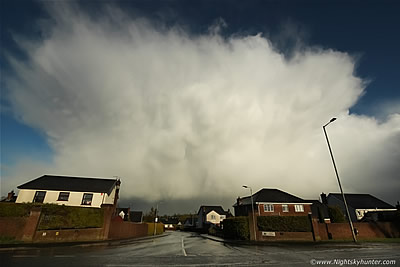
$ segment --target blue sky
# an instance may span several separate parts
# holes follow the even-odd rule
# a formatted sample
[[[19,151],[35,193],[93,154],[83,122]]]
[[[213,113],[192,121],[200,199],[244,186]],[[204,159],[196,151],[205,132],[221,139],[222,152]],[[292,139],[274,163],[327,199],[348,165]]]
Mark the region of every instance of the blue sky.
[[[388,115],[400,112],[400,82],[398,77],[400,66],[400,36],[398,32],[400,25],[400,3],[395,1],[167,1],[86,1],[78,4],[79,9],[94,23],[100,22],[109,5],[123,10],[127,21],[131,19],[144,18],[151,22],[154,28],[160,31],[177,26],[188,35],[194,37],[208,34],[213,25],[219,27],[218,35],[227,39],[254,36],[261,32],[262,38],[269,41],[277,52],[289,60],[300,51],[336,51],[350,56],[355,66],[353,75],[361,79],[365,85],[362,95],[349,108],[350,113],[377,119],[377,125],[388,120]],[[21,80],[20,73],[11,67],[9,58],[23,63],[29,63],[29,51],[14,40],[27,40],[32,43],[40,43],[49,38],[47,28],[58,27],[54,21],[61,24],[54,16],[55,9],[60,9],[61,4],[52,4],[57,7],[48,8],[48,2],[32,1],[19,1],[3,0],[1,4],[1,74],[1,168],[2,176],[9,176],[9,169],[15,168],[22,160],[31,159],[52,165],[54,158],[65,153],[58,150],[63,142],[51,135],[49,127],[29,118],[28,114],[13,102],[10,92],[15,89],[5,79],[11,77]],[[108,172],[98,173],[103,176]]]

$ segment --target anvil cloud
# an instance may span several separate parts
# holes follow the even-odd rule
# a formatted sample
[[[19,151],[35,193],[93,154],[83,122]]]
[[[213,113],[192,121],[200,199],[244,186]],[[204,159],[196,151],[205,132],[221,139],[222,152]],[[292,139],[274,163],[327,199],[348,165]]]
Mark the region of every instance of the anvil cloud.
[[[399,188],[400,158],[400,115],[394,113],[382,122],[370,117],[350,114],[349,110],[363,94],[367,83],[355,75],[355,61],[349,54],[328,49],[304,48],[294,52],[292,57],[287,58],[262,34],[251,36],[221,36],[216,28],[205,34],[193,34],[177,25],[172,27],[160,26],[142,18],[131,18],[118,9],[110,8],[101,17],[93,18],[73,8],[66,9],[48,8],[52,19],[43,25],[43,35],[40,40],[18,39],[19,44],[29,57],[24,61],[10,57],[15,73],[6,79],[13,111],[23,122],[44,132],[54,152],[52,164],[35,163],[34,159],[24,159],[3,177],[3,187],[10,188],[44,173],[84,176],[111,177],[115,175],[123,177],[122,197],[137,197],[152,201],[159,199],[187,199],[219,195],[233,202],[235,197],[246,193],[240,186],[245,183],[256,189],[263,187],[276,187],[302,197],[317,198],[319,193],[337,191],[337,185],[321,126],[334,117],[339,117],[328,129],[346,192],[372,193],[394,203]]]

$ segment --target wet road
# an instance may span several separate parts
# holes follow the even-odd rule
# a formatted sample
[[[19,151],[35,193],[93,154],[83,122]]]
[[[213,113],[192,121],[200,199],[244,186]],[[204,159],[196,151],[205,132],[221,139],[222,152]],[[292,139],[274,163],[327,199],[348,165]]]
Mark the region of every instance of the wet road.
[[[382,261],[391,260],[387,266],[400,266],[400,243],[378,243],[353,246],[348,244],[344,246],[337,244],[295,244],[273,245],[263,246],[233,245],[204,238],[196,234],[184,232],[170,232],[167,236],[142,240],[111,246],[81,246],[59,247],[10,251],[0,250],[1,266],[124,266],[277,266],[304,266],[323,265],[318,260],[337,260],[336,263],[323,264],[329,266],[339,265],[346,260],[380,260],[380,266],[384,266]],[[356,266],[355,262],[348,266]]]

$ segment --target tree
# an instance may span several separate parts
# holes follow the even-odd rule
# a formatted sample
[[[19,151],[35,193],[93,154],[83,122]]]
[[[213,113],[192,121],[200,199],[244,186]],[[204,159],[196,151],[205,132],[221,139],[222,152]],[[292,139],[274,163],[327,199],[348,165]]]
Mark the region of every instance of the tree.
[[[328,210],[330,218],[333,224],[334,223],[341,223],[346,222],[345,216],[344,215],[342,211],[339,206],[328,206]]]

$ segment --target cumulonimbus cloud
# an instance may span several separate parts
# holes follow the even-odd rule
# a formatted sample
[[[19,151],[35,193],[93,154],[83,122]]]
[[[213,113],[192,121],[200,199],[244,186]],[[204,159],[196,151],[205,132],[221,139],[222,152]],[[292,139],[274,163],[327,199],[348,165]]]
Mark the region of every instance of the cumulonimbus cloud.
[[[20,40],[21,47],[27,53],[29,60],[21,61],[11,58],[15,75],[6,79],[13,110],[27,124],[40,129],[45,133],[54,152],[53,163],[44,165],[22,162],[2,180],[9,186],[13,187],[40,174],[49,173],[106,177],[117,175],[123,179],[123,197],[135,196],[146,199],[203,197],[219,195],[229,197],[243,195],[242,184],[251,184],[254,190],[263,187],[276,187],[303,197],[317,197],[320,192],[337,191],[337,185],[321,126],[335,115],[339,119],[328,130],[346,191],[372,193],[394,202],[399,187],[400,131],[400,114],[393,114],[383,123],[369,117],[349,114],[349,110],[362,94],[366,84],[354,74],[355,61],[346,53],[325,49],[303,49],[287,60],[263,35],[224,37],[214,30],[208,34],[192,34],[178,27],[156,27],[148,20],[132,18],[113,8],[95,20],[80,12],[51,8],[52,22],[46,26],[44,37],[40,40]]]

